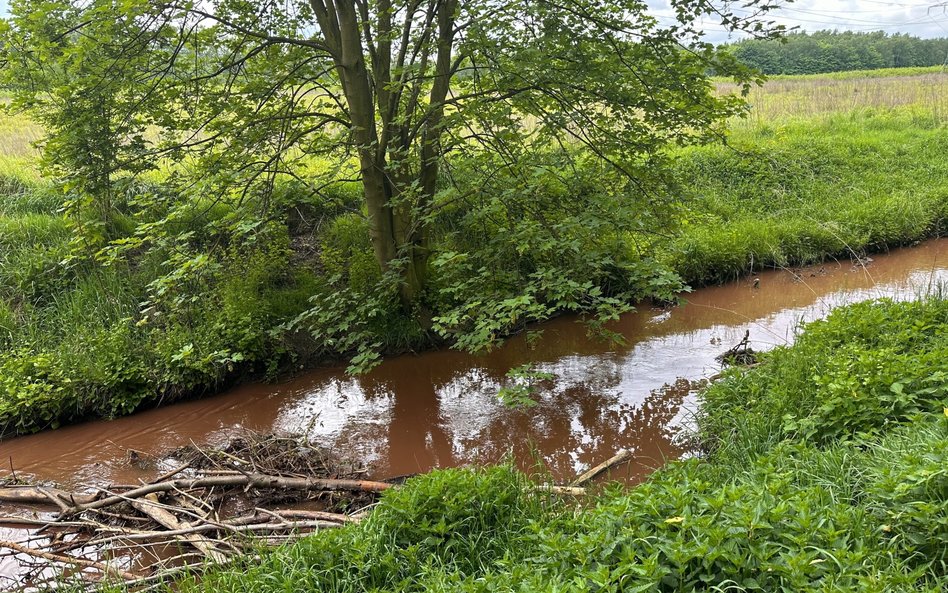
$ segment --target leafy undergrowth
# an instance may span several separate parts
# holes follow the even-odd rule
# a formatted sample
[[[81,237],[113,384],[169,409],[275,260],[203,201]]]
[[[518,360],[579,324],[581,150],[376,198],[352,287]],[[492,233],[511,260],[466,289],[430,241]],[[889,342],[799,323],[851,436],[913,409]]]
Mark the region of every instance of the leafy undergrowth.
[[[233,236],[234,219],[243,222],[233,208],[197,203],[193,217],[180,216],[174,221],[182,239],[149,249],[134,246],[127,256],[108,258],[97,244],[87,245],[71,220],[57,211],[62,195],[34,181],[33,185],[6,184],[0,191],[0,437],[39,430],[90,417],[112,417],[131,413],[142,405],[213,390],[242,375],[268,372],[287,360],[288,346],[267,334],[277,325],[305,308],[316,288],[313,273],[292,265],[287,226],[262,220],[244,240]],[[155,224],[156,214],[125,204],[126,212],[117,214],[115,224],[129,227],[116,232],[119,244],[135,241],[134,228]],[[225,244],[213,252],[207,246]]]
[[[243,566],[215,570],[202,578],[177,583],[178,590],[189,592],[524,591],[944,591],[948,583],[948,411],[940,364],[948,353],[948,302],[935,299],[920,303],[875,302],[848,307],[808,327],[796,346],[768,353],[764,364],[750,371],[735,371],[708,390],[700,431],[712,448],[705,458],[672,463],[632,490],[611,487],[579,506],[532,493],[527,478],[508,468],[439,471],[410,480],[403,489],[387,493],[366,522],[269,552]],[[815,410],[802,418],[800,410]]]

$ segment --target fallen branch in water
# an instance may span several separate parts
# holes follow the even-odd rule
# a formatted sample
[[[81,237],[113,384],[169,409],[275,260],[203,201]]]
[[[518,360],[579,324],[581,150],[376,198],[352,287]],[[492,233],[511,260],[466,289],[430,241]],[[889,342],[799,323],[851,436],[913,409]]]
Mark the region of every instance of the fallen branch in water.
[[[0,548],[4,548],[12,550],[17,553],[27,555],[38,558],[57,563],[67,564],[84,568],[92,568],[100,572],[104,575],[109,574],[115,575],[125,580],[132,580],[140,578],[139,576],[111,566],[107,564],[86,559],[60,554],[45,551],[28,547],[18,543],[9,541],[0,541]]]
[[[616,466],[632,459],[634,455],[628,450],[620,450],[616,455],[586,471],[575,479],[570,486],[581,486],[587,483],[602,473]]]
[[[246,475],[225,475],[191,479],[180,479],[150,484],[131,490],[120,495],[113,495],[86,503],[75,503],[67,514],[103,508],[129,500],[143,497],[150,494],[175,490],[189,490],[222,486],[264,489],[284,489],[306,491],[341,491],[378,493],[393,487],[391,483],[360,480],[281,477],[276,475],[250,474]]]
[[[11,486],[0,488],[0,502],[16,505],[48,505],[51,501],[49,496],[55,496],[65,503],[77,502],[81,504],[92,502],[97,494],[72,494],[53,488],[47,488],[32,486]]]
[[[568,486],[562,486],[547,484],[542,484],[534,488],[535,492],[547,493],[559,495],[574,496],[585,496],[587,493],[585,488]]]
[[[329,512],[336,506],[358,509],[377,502],[378,494],[394,484],[361,479],[365,468],[350,466],[302,438],[244,433],[217,449],[202,449],[192,444],[169,455],[178,462],[149,484],[116,485],[91,492],[73,492],[42,485],[0,487],[0,502],[11,505],[54,507],[59,515],[4,517],[2,522],[22,529],[17,542],[3,542],[21,566],[20,580],[30,578],[36,588],[68,581],[81,590],[93,591],[96,585],[82,569],[93,569],[128,586],[160,581],[184,569],[199,571],[207,563],[224,564],[264,543],[290,541],[317,530],[336,528],[359,521],[362,517]],[[317,509],[291,509],[269,508],[273,503],[318,504]],[[226,510],[249,506],[253,512],[229,517]],[[122,569],[112,569],[104,559],[122,561]]]
[[[246,487],[260,489],[279,489],[309,491],[340,491],[378,493],[393,487],[392,483],[362,480],[284,477],[276,475],[256,474],[230,474],[199,478],[170,480],[145,485],[121,494],[108,495],[99,499],[100,493],[87,494],[71,493],[56,489],[27,486],[19,486],[0,488],[0,502],[22,505],[45,505],[52,502],[61,508],[64,518],[88,510],[96,510],[152,494],[178,490],[189,490],[222,486],[227,487]]]

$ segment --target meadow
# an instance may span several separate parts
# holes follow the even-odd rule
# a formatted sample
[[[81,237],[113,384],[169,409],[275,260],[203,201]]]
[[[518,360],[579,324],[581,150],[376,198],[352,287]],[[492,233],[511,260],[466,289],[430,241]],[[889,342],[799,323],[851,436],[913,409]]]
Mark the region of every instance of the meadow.
[[[907,107],[916,112],[930,116],[936,121],[943,123],[948,119],[948,68],[939,67],[871,70],[812,75],[786,75],[769,77],[765,85],[753,89],[747,98],[752,108],[750,117],[745,120],[734,122],[737,129],[768,124],[775,121],[798,118],[806,119],[844,113],[856,115]],[[737,90],[732,83],[717,82],[719,90],[725,92]]]
[[[90,417],[119,416],[156,403],[213,392],[240,381],[270,377],[349,356],[367,341],[376,347],[368,356],[432,346],[427,337],[371,291],[381,274],[370,253],[366,220],[352,212],[358,203],[357,188],[342,186],[330,201],[300,198],[292,185],[278,188],[267,216],[260,221],[234,205],[197,200],[179,208],[171,222],[188,240],[147,246],[136,243],[136,230],[160,224],[174,199],[149,177],[128,185],[115,218],[119,255],[77,242],[75,222],[62,212],[64,195],[41,176],[34,143],[42,131],[20,114],[0,118],[0,412],[0,436],[31,432]],[[460,261],[450,250],[476,249],[480,241],[506,242],[491,249],[529,265],[572,258],[592,282],[617,282],[605,271],[586,264],[627,255],[636,274],[647,266],[655,281],[675,287],[674,274],[693,286],[733,279],[764,267],[789,266],[881,250],[941,234],[948,204],[948,174],[945,101],[948,96],[948,74],[931,70],[778,78],[755,92],[751,117],[732,122],[727,144],[679,150],[674,156],[677,185],[670,191],[672,233],[610,231],[563,245],[550,243],[541,227],[509,225],[514,231],[481,236],[483,226],[498,224],[495,219],[465,219],[464,208],[446,209],[437,223],[446,254],[433,262],[450,261],[449,273],[472,273],[464,282],[475,294],[498,290],[496,274],[478,278],[476,269],[492,269],[492,262]],[[600,196],[595,189],[596,170],[589,170],[575,183],[603,213],[602,225],[623,205],[623,196]],[[568,212],[557,224],[565,232],[577,225],[569,212],[571,196],[559,188],[537,198],[545,205]],[[308,333],[289,328],[287,323],[313,307],[312,297],[321,308]],[[253,232],[253,242],[221,248],[235,227]],[[853,84],[872,100],[853,108]],[[342,333],[320,332],[321,323],[338,327],[341,318],[348,330]],[[535,180],[542,187],[556,188],[553,177]],[[517,287],[522,279],[500,277],[498,281]],[[503,332],[490,325],[483,332]]]
[[[747,118],[732,121],[725,145],[689,149],[680,153],[677,173],[690,214],[680,235],[663,247],[665,260],[692,285],[737,278],[761,267],[781,267],[817,262],[829,257],[859,256],[941,234],[948,206],[948,163],[942,156],[948,148],[944,131],[948,121],[948,72],[939,67],[774,77],[749,95],[751,110]]]

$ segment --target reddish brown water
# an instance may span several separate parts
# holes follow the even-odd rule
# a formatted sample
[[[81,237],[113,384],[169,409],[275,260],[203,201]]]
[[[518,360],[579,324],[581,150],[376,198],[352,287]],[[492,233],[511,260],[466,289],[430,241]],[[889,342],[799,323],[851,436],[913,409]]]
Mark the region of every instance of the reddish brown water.
[[[432,468],[497,462],[509,454],[524,467],[540,460],[559,479],[566,479],[624,447],[635,451],[635,461],[622,471],[631,482],[682,451],[673,438],[687,423],[696,400],[685,384],[661,389],[681,377],[694,381],[718,371],[714,357],[739,341],[747,329],[756,350],[790,342],[800,321],[823,317],[833,306],[876,297],[912,298],[948,277],[948,240],[940,240],[878,256],[864,268],[847,261],[799,270],[763,273],[757,290],[750,279],[692,292],[684,306],[667,311],[646,309],[625,316],[611,328],[622,333],[628,342],[622,346],[595,341],[575,319],[562,318],[542,325],[542,338],[531,347],[523,337],[513,338],[504,347],[480,357],[447,350],[393,358],[366,376],[348,377],[342,368],[326,368],[277,385],[248,385],[211,398],[164,407],[112,421],[92,422],[0,443],[2,466],[11,462],[19,475],[71,485],[132,482],[155,473],[130,466],[126,458],[129,448],[155,455],[184,444],[220,441],[239,428],[304,432],[339,453],[365,460],[377,478],[423,471]],[[509,369],[530,362],[557,377],[539,391],[537,407],[512,411],[499,403],[496,396]]]

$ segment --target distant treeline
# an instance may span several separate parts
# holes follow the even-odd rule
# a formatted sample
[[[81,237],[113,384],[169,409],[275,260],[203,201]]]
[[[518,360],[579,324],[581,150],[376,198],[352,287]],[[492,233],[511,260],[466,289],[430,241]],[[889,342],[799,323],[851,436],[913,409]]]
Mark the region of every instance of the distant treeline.
[[[819,31],[814,33],[801,32],[788,35],[784,41],[772,40],[745,40],[729,45],[734,55],[744,63],[757,68],[766,74],[812,74],[858,70],[868,70],[886,68],[935,66],[945,64],[948,57],[948,38],[924,39],[904,34],[890,35],[881,31],[867,33],[828,31]]]

